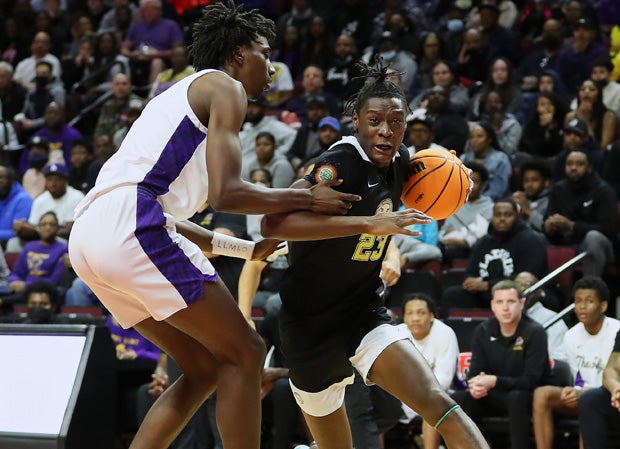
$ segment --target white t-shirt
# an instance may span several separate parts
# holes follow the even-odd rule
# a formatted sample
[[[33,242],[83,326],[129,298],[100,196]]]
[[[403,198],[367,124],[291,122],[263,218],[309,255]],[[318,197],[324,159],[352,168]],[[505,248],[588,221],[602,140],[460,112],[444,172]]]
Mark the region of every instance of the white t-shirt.
[[[64,225],[68,222],[73,222],[74,211],[77,206],[84,197],[84,193],[68,185],[66,192],[62,197],[55,199],[51,196],[50,192],[46,190],[34,200],[28,221],[30,224],[37,225],[42,215],[49,211],[54,211],[58,218],[60,227]]]
[[[564,343],[571,371],[575,380],[575,386],[580,386],[584,388],[593,388],[602,386],[602,374],[613,348],[616,334],[620,328],[620,321],[605,316],[601,330],[595,335],[588,334],[582,322],[569,329],[564,338]]]

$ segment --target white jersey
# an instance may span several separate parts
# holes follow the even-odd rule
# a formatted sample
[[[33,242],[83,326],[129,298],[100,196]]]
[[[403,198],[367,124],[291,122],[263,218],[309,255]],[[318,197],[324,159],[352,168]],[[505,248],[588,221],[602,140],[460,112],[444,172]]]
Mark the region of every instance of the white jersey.
[[[188,100],[188,88],[195,79],[215,70],[207,69],[184,78],[150,101],[132,126],[117,152],[104,164],[99,174],[95,185],[76,209],[75,218],[79,217],[94,199],[118,187],[136,185],[144,192],[154,195],[162,206],[164,212],[172,216],[176,220],[183,220],[190,217],[207,201],[208,191],[208,176],[206,168],[206,147],[207,129],[199,120],[193,111]]]
[[[564,338],[564,343],[569,363],[574,379],[575,386],[587,388],[601,387],[602,383],[602,374],[615,343],[615,337],[620,327],[620,321],[609,317],[604,317],[602,328],[596,335],[589,334],[582,323],[577,324],[567,331]]]

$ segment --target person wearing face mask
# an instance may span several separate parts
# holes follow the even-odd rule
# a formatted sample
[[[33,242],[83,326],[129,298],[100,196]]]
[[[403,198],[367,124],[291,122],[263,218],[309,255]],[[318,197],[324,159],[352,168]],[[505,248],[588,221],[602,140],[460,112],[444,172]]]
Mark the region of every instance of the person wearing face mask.
[[[343,33],[336,38],[334,53],[334,57],[325,72],[325,90],[335,95],[341,100],[348,97],[351,92],[355,91],[359,81],[354,79],[359,77],[360,73],[356,65],[358,57],[358,43],[353,35]]]
[[[538,90],[538,80],[545,70],[555,70],[558,56],[562,49],[564,38],[563,30],[561,22],[555,19],[549,19],[544,23],[540,43],[541,48],[536,49],[524,58],[518,68],[518,78],[522,80],[521,85],[522,90],[527,92],[530,91],[534,92]]]
[[[27,319],[22,324],[54,324],[57,320],[56,312],[59,296],[57,289],[52,283],[44,281],[36,281],[29,285],[24,291],[24,295],[27,305]]]
[[[45,191],[45,176],[43,172],[44,166],[48,163],[49,157],[49,144],[46,138],[35,136],[30,139],[28,146],[29,155],[27,159],[29,167],[24,174],[22,180],[22,185],[25,191],[34,199]]]
[[[380,36],[374,51],[367,52],[361,57],[366,63],[374,61],[375,55],[379,55],[383,60],[385,64],[390,64],[390,67],[399,72],[402,72],[400,84],[404,91],[408,92],[415,78],[418,67],[415,58],[412,53],[402,50],[398,47],[397,39],[394,33],[390,31],[384,31]]]
[[[65,105],[66,93],[63,84],[53,74],[53,69],[52,64],[44,60],[36,62],[35,71],[36,75],[34,79],[34,85],[27,92],[22,112],[23,116],[18,116],[16,120],[21,123],[22,129],[26,132],[32,132],[40,128],[44,125],[44,116],[45,110],[48,104],[55,102],[61,105]]]
[[[602,100],[606,107],[611,110],[616,112],[617,116],[620,112],[620,84],[612,79],[612,73],[614,69],[614,65],[608,57],[603,57],[596,60],[592,65],[591,78],[602,92]]]

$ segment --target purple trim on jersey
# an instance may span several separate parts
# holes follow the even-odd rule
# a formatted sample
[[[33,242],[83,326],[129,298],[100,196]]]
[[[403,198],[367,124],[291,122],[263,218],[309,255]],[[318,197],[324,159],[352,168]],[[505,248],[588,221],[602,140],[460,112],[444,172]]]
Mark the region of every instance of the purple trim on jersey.
[[[203,296],[203,282],[217,282],[218,274],[206,275],[193,265],[182,250],[170,237],[165,228],[166,220],[163,214],[163,210],[156,197],[167,193],[170,185],[179,175],[181,171],[194,154],[194,150],[206,135],[194,125],[189,118],[185,117],[181,122],[162,151],[160,158],[138,186],[137,191],[137,205],[136,228],[135,234],[142,248],[153,263],[185,300],[188,306]]]

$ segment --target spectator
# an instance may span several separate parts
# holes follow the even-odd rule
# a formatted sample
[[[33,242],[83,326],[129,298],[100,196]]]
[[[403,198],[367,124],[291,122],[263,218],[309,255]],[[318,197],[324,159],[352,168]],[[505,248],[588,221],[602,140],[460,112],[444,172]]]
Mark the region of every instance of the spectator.
[[[601,57],[608,56],[608,49],[601,44],[595,41],[597,26],[592,20],[586,17],[581,17],[575,23],[573,29],[573,40],[562,49],[557,61],[557,70],[567,88],[569,95],[573,96],[577,94],[579,87],[583,81],[589,78],[591,71],[591,66],[594,61]]]
[[[152,86],[148,98],[149,100],[166,89],[176,82],[196,72],[189,63],[187,48],[183,45],[175,45],[172,49],[170,59],[171,67],[159,73]]]
[[[127,134],[135,122],[141,115],[143,110],[144,104],[139,101],[131,101],[127,110],[127,112],[124,118],[124,123],[122,127],[116,131],[112,137],[112,142],[114,151],[118,150]],[[106,142],[109,140],[107,135],[98,136],[95,141],[102,141]]]
[[[303,68],[309,65],[315,65],[325,70],[333,57],[334,47],[334,37],[331,30],[327,25],[326,18],[316,13],[311,19],[308,31],[303,40],[302,55],[301,63]]]
[[[620,84],[612,79],[612,74],[614,66],[608,57],[605,57],[594,61],[592,65],[591,78],[602,93],[602,100],[606,108],[617,114],[620,114]]]
[[[510,443],[511,449],[529,449],[530,420],[532,395],[535,388],[542,384],[549,371],[549,358],[547,350],[547,339],[544,329],[540,325],[522,313],[525,300],[519,297],[518,285],[513,281],[506,280],[498,283],[493,287],[491,305],[494,316],[486,320],[476,328],[472,342],[472,355],[467,384],[467,390],[456,391],[452,396],[475,422],[479,422],[481,417],[487,415],[508,414]]]
[[[94,161],[90,164],[88,174],[88,180],[89,190],[94,186],[98,175],[103,165],[116,151],[116,149],[112,140],[109,135],[102,135],[95,138],[94,143]]]
[[[356,67],[358,56],[358,47],[354,36],[349,34],[342,34],[336,38],[335,47],[335,55],[328,66],[325,71],[325,89],[332,94],[338,97],[340,101],[349,97],[356,90],[359,80],[353,80],[361,75]]]
[[[291,73],[287,65],[281,62],[276,61],[272,61],[275,71],[274,75],[272,77],[272,82],[268,90],[264,93],[267,104],[271,109],[279,110],[293,95],[294,86]]]
[[[290,149],[286,155],[295,170],[304,165],[309,160],[318,155],[321,149],[318,136],[318,124],[320,120],[329,115],[329,107],[326,97],[321,94],[314,94],[306,97],[307,121],[303,122],[297,133]]]
[[[604,361],[608,359],[612,351],[615,336],[620,329],[620,321],[605,316],[609,300],[609,289],[600,278],[586,276],[576,282],[573,289],[575,310],[579,323],[574,326],[565,334],[564,344],[574,382],[574,386],[555,386],[547,385],[538,387],[534,392],[533,407],[533,419],[535,440],[537,449],[553,449],[554,429],[553,417],[554,412],[566,416],[576,416],[578,412],[578,400],[583,391],[602,386]]]
[[[455,71],[456,76],[467,89],[478,82],[482,82],[485,78],[487,74],[487,68],[491,66],[491,62],[497,55],[497,50],[488,43],[484,41],[482,33],[478,28],[468,28],[464,35],[463,42],[460,48],[457,59],[457,65]]]
[[[464,150],[469,132],[469,128],[467,122],[464,117],[454,110],[450,101],[450,92],[444,87],[436,85],[428,92],[426,106],[428,116],[433,122],[433,133],[437,144],[461,154]]]
[[[418,151],[428,149],[439,149],[446,150],[448,149],[432,141],[434,137],[433,130],[433,123],[425,109],[418,109],[407,116],[408,127],[408,136],[410,145],[408,149],[411,158]]]
[[[29,167],[25,172],[22,179],[22,185],[24,189],[33,200],[45,191],[45,175],[43,172],[44,166],[48,163],[50,158],[49,147],[49,142],[43,137],[39,136],[35,136],[30,139],[27,147],[28,157],[27,161]]]
[[[593,80],[587,79],[581,83],[577,98],[577,109],[568,113],[565,119],[579,118],[585,121],[588,127],[588,134],[598,143],[600,148],[605,148],[615,138],[616,134],[617,122],[616,113],[606,107],[603,101],[601,88],[597,86]]]
[[[488,234],[480,239],[472,248],[465,272],[465,278],[461,285],[451,286],[445,290],[440,304],[442,317],[449,317],[452,309],[486,308],[491,295],[491,289],[495,284],[504,279],[512,279],[518,272],[527,271],[532,273],[538,277],[542,277],[546,273],[547,267],[546,247],[543,239],[536,233],[524,225],[518,218],[517,204],[509,200],[500,200],[495,203],[493,210],[493,215]]]
[[[456,334],[452,329],[437,318],[436,304],[431,297],[423,293],[411,293],[403,302],[403,322],[400,326],[408,329],[411,334],[414,345],[420,351],[431,367],[441,387],[447,391],[450,387],[456,372],[459,349]],[[422,434],[424,442],[424,449],[438,449],[441,439],[440,435],[432,425],[424,421],[422,425]],[[410,419],[418,415],[403,403],[403,409],[406,415]]]
[[[480,118],[483,112],[484,103],[481,101],[483,97],[486,98],[491,91],[496,91],[501,97],[505,112],[513,114],[516,112],[522,101],[522,95],[521,90],[517,83],[515,71],[512,62],[505,57],[497,57],[492,61],[484,82],[481,87],[480,91],[472,97],[471,108],[469,112],[470,118],[475,119]]]
[[[116,356],[118,360],[133,360],[140,359],[152,361],[156,363],[159,357],[160,349],[144,337],[133,328],[123,329],[116,319],[110,315],[107,319],[105,325],[109,330],[116,349]]]
[[[129,0],[114,0],[114,6],[105,13],[101,19],[97,32],[98,35],[101,35],[105,33],[114,33],[118,30],[118,26],[116,18],[118,9],[125,7],[129,8],[132,17],[139,11],[136,5]]]
[[[291,98],[286,104],[284,108],[289,111],[295,113],[303,125],[309,121],[307,105],[310,97],[322,97],[325,103],[328,107],[327,115],[331,115],[336,117],[340,117],[341,109],[338,99],[333,94],[324,91],[325,80],[323,71],[319,66],[311,65],[304,69],[301,83],[303,91],[299,94]]]
[[[323,118],[319,121],[317,135],[318,137],[319,149],[318,153],[313,155],[313,158],[326,151],[336,142],[342,138],[342,129],[340,122],[334,117],[328,116]]]
[[[35,86],[29,89],[26,95],[23,112],[24,118],[16,121],[20,122],[21,128],[29,134],[44,126],[45,121],[44,116],[47,106],[53,102],[64,107],[66,97],[66,93],[64,87],[59,79],[55,78],[51,73],[51,65],[46,61],[39,61],[36,64]]]
[[[162,0],[140,0],[141,21],[136,21],[132,23],[121,46],[121,54],[129,58],[132,65],[132,72],[139,85],[145,84],[152,85],[157,76],[165,67],[165,61],[169,59],[174,45],[183,45],[183,37],[180,27],[175,21],[162,17]]]
[[[411,89],[424,91],[431,88],[435,84],[433,80],[433,68],[437,63],[447,56],[445,46],[437,33],[434,32],[422,33],[420,49],[414,48],[410,51],[417,52],[416,59],[420,61],[415,81]]]
[[[450,105],[451,109],[464,117],[467,115],[469,104],[469,95],[466,89],[455,78],[451,63],[445,60],[440,60],[435,62],[431,69],[432,85],[416,96],[410,103],[409,107],[414,110],[421,106],[423,102],[429,95],[433,86],[440,86],[449,91]]]
[[[593,171],[600,174],[603,170],[604,156],[599,145],[592,137],[588,135],[588,127],[585,121],[578,116],[566,121],[564,125],[563,136],[563,150],[554,156],[552,172],[554,182],[563,179],[566,177],[566,162],[568,154],[572,151],[578,150],[587,152]]]
[[[478,10],[480,17],[480,27],[482,31],[483,37],[487,42],[492,42],[497,51],[498,56],[504,57],[513,62],[517,61],[520,57],[519,50],[519,43],[512,31],[512,25],[508,25],[512,21],[506,20],[504,25],[499,23],[500,9],[495,0],[487,0],[478,5]],[[503,0],[501,4],[510,6],[513,12],[511,14],[516,20],[516,6],[510,0]],[[504,16],[506,16],[506,10],[503,10]]]
[[[522,81],[521,87],[523,91],[537,91],[539,78],[545,70],[551,69],[555,70],[558,56],[562,48],[564,40],[563,31],[560,21],[554,18],[550,18],[544,22],[542,34],[540,40],[542,47],[538,50],[533,51],[529,55],[525,55],[518,69],[519,77]]]
[[[13,80],[13,67],[10,63],[0,60],[0,120],[7,122],[12,122],[15,116],[23,110],[26,94],[26,89],[18,83]]]
[[[43,280],[31,282],[24,290],[23,295],[27,305],[27,318],[22,324],[55,324],[59,321],[57,313],[60,300],[58,290],[54,284]]]
[[[542,326],[552,319],[556,318],[557,314],[554,310],[558,310],[559,302],[551,288],[541,287],[525,295],[522,294],[529,288],[535,285],[540,280],[530,272],[521,272],[515,276],[514,280],[518,285],[521,293],[525,300],[524,310],[527,315]],[[564,321],[559,319],[547,329],[548,352],[551,359],[566,361],[567,357],[563,342],[564,336],[568,329]],[[554,311],[546,307],[546,305],[553,305]]]
[[[288,160],[283,156],[275,154],[276,141],[274,135],[264,130],[256,135],[255,154],[253,159],[244,161],[242,178],[246,180],[250,180],[250,173],[257,168],[262,168],[267,170],[271,173],[272,177],[271,187],[278,188],[284,188],[289,187],[293,180],[294,176],[294,172],[292,167]]]
[[[545,235],[551,244],[574,246],[578,252],[585,251],[588,253],[583,260],[583,275],[601,276],[605,265],[614,260],[613,245],[616,232],[617,199],[612,188],[594,172],[587,151],[575,149],[568,153],[565,166],[566,178],[553,184],[549,193],[549,202],[543,228]]]
[[[74,127],[66,123],[65,110],[63,106],[55,102],[51,102],[45,109],[44,118],[44,126],[35,133],[33,137],[41,137],[48,141],[50,152],[50,163],[61,163],[70,166],[71,162],[71,145],[73,141],[82,138],[82,134]]]
[[[17,64],[14,74],[14,80],[22,85],[27,89],[31,89],[35,87],[34,80],[36,76],[35,66],[37,62],[43,60],[48,62],[52,66],[51,74],[55,79],[60,80],[62,75],[60,62],[57,57],[50,53],[51,43],[49,34],[45,32],[38,32],[34,37],[31,46],[32,56],[24,59]]]
[[[606,447],[610,430],[617,429],[620,424],[620,331],[616,334],[614,346],[603,372],[603,386],[581,392],[578,402],[579,428],[581,437],[583,441],[584,449],[596,449]]]
[[[132,90],[131,80],[127,74],[118,73],[114,76],[112,88],[113,96],[103,104],[94,132],[95,138],[104,135],[113,136],[115,132],[125,126],[125,118],[132,102],[139,103],[144,107],[144,99],[133,93]]]
[[[65,268],[64,259],[67,255],[67,244],[57,239],[58,234],[59,222],[55,212],[49,212],[43,213],[36,227],[39,239],[25,244],[16,261],[8,280],[8,287],[11,292],[20,293],[19,298],[14,299],[16,303],[25,299],[21,294],[30,283],[39,280],[45,280],[58,287]],[[9,298],[5,298],[5,304]]]
[[[620,165],[620,140],[616,140],[606,148],[605,155],[605,162],[602,177],[614,190],[617,198],[620,198],[620,171],[617,169]]]
[[[525,125],[519,147],[520,151],[537,157],[546,158],[551,158],[562,151],[563,143],[563,129],[567,107],[564,100],[560,96],[553,92],[540,92],[536,102],[536,106]]]
[[[302,75],[303,69],[302,60],[304,53],[303,43],[304,37],[301,33],[298,27],[292,24],[288,24],[284,29],[282,34],[278,34],[277,39],[276,48],[272,56],[273,60],[283,63],[289,67],[292,76],[294,80],[298,80]]]
[[[241,142],[242,156],[244,164],[253,159],[255,155],[255,145],[257,135],[262,132],[268,132],[273,135],[276,143],[275,148],[276,155],[283,156],[290,150],[296,135],[296,131],[291,127],[283,123],[273,116],[266,114],[266,97],[260,97],[256,99],[249,100],[244,123],[240,132],[239,137]]]
[[[502,152],[498,142],[494,129],[490,124],[482,122],[474,125],[471,131],[468,147],[461,158],[466,165],[470,162],[482,163],[486,167],[489,174],[489,180],[483,193],[496,201],[506,197],[509,193],[509,184],[512,173],[512,168],[511,163],[506,153]]]
[[[93,150],[92,146],[85,140],[81,139],[75,139],[71,145],[71,166],[69,169],[69,185],[85,194],[89,191],[89,170],[94,161]]]
[[[5,248],[8,240],[15,236],[13,229],[13,221],[25,220],[29,217],[32,206],[32,199],[24,190],[21,185],[17,182],[14,169],[6,165],[0,165],[0,246]]]
[[[518,190],[513,193],[512,198],[520,206],[520,213],[525,223],[538,232],[542,232],[543,228],[544,218],[547,212],[549,189],[551,178],[551,170],[549,165],[546,161],[539,159],[532,158],[523,162],[520,167],[520,176],[522,180],[523,190]]]
[[[493,199],[481,193],[485,188],[489,176],[486,168],[481,164],[470,162],[466,166],[473,171],[470,176],[474,184],[467,202],[454,214],[448,217],[444,222],[439,232],[439,239],[444,263],[450,264],[457,259],[466,259],[470,254],[470,250],[479,239],[486,235],[493,215]]]
[[[522,128],[514,114],[507,112],[503,97],[498,90],[490,90],[482,95],[480,99],[481,103],[481,112],[480,117],[482,122],[486,122],[492,125],[495,131],[499,146],[512,160],[515,158],[520,140],[522,135]]]
[[[28,221],[22,219],[14,222],[14,228],[15,235],[23,241],[29,241],[37,238],[38,234],[36,227],[44,214],[49,211],[53,211],[58,219],[57,236],[64,239],[68,239],[73,221],[73,215],[75,208],[84,195],[72,187],[68,186],[68,172],[66,166],[59,164],[48,164],[44,169],[46,180],[46,191],[34,200]],[[19,248],[21,242],[17,242],[13,239],[10,241]],[[19,252],[19,249],[13,252]]]

